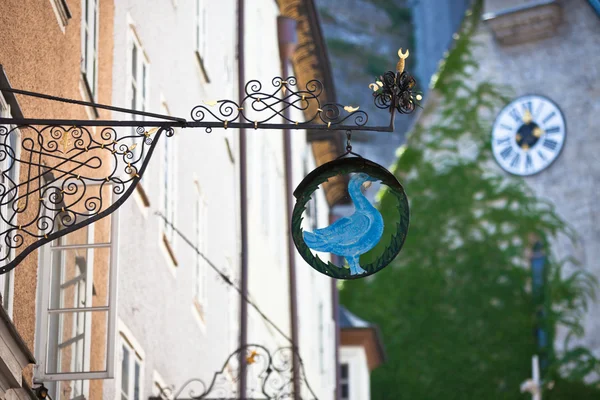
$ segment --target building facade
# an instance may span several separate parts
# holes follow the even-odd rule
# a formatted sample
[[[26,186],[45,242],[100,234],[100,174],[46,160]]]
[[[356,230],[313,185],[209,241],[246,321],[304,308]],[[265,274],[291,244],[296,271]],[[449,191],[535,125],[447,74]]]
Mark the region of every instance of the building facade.
[[[69,398],[74,398],[86,391],[90,398],[102,398],[101,386],[90,383],[78,385],[70,378],[61,384],[53,384],[51,380],[61,373],[105,368],[105,347],[91,348],[92,331],[99,332],[107,329],[106,323],[82,310],[109,299],[105,287],[97,280],[92,294],[92,281],[107,271],[110,258],[99,246],[94,255],[87,247],[95,239],[101,242],[110,230],[108,220],[54,242],[31,254],[16,269],[0,277],[0,294],[2,298],[2,341],[4,346],[0,359],[9,369],[0,368],[2,385],[1,398],[26,398],[34,395],[30,388],[40,380],[45,380],[55,393],[62,392]],[[110,102],[111,92],[113,12],[113,2],[101,0],[97,1],[68,2],[52,0],[44,3],[9,1],[3,3],[1,17],[0,81],[3,88],[14,88],[63,96],[68,98],[96,103]],[[73,131],[66,129],[56,133],[64,140],[60,149],[54,147],[61,155],[42,157],[41,164],[26,168],[23,163],[3,175],[3,184],[15,192],[10,203],[2,206],[11,207],[19,224],[28,226],[36,211],[21,211],[22,199],[45,203],[49,201],[27,186],[37,179],[46,182],[62,179],[59,158],[73,149]],[[0,99],[2,117],[90,119],[111,117],[108,112],[92,107],[78,107],[2,91]],[[19,147],[26,138],[36,138],[37,133],[29,129],[10,126],[10,141],[23,159],[48,150],[40,142],[31,148]],[[15,369],[15,365],[23,365],[29,364],[22,372]],[[3,247],[3,256],[13,257],[7,250]],[[36,189],[43,193],[43,182]],[[11,354],[18,359],[18,364],[11,360]],[[40,293],[48,295],[42,303]],[[13,377],[6,375],[6,371],[13,371]],[[10,228],[2,224],[3,232]],[[101,168],[98,173],[107,174]],[[21,347],[21,356],[16,350]]]
[[[597,226],[600,167],[595,149],[600,145],[594,132],[600,103],[600,85],[595,77],[599,75],[600,17],[592,1],[504,1],[486,0],[483,21],[474,39],[483,44],[473,53],[480,64],[478,79],[509,83],[513,92],[513,99],[523,99],[525,95],[535,95],[546,103],[541,109],[533,111],[533,122],[539,124],[547,134],[566,138],[553,163],[535,174],[523,178],[538,196],[551,202],[558,213],[575,232],[575,240],[558,236],[545,250],[561,260],[571,257],[579,262],[581,266],[571,265],[573,269],[582,268],[600,278],[600,250],[596,244],[600,239],[600,232]],[[588,309],[582,322],[585,329],[584,337],[571,342],[569,346],[582,345],[592,350],[596,357],[600,357],[599,322],[600,303],[594,302]],[[555,150],[550,136],[543,136],[539,143],[545,156],[553,155]],[[565,332],[558,331],[556,349],[563,350]],[[564,128],[556,111],[553,115],[550,106],[554,102],[564,119]],[[563,87],[569,87],[569,95],[562,91]],[[540,156],[535,152],[533,162]]]
[[[156,151],[134,193],[116,213],[40,248],[11,272],[1,276],[0,361],[11,368],[0,368],[0,398],[35,398],[32,388],[45,386],[53,399],[138,399],[171,395],[195,377],[208,384],[217,370],[233,393],[238,384],[235,367],[223,364],[240,344],[241,221],[248,218],[248,298],[268,319],[249,306],[247,343],[261,345],[274,352],[281,347],[297,347],[303,362],[302,396],[336,399],[337,367],[336,289],[333,282],[305,265],[298,255],[290,253],[285,169],[292,168],[290,187],[294,188],[309,171],[341,154],[341,139],[336,132],[321,137],[301,130],[292,132],[290,159],[284,159],[284,131],[247,131],[247,199],[240,196],[240,145],[237,130],[220,130],[211,134],[199,129],[175,130],[174,137],[160,137]],[[187,118],[194,106],[222,98],[237,99],[239,67],[247,78],[260,80],[265,87],[285,70],[298,76],[299,87],[313,79],[332,80],[313,1],[262,1],[246,8],[243,29],[236,21],[238,2],[176,1],[50,0],[43,4],[11,1],[1,7],[0,86],[51,94],[73,99]],[[79,107],[1,92],[2,117],[129,120],[143,117],[91,107]],[[316,197],[304,224],[315,227],[329,224],[329,208],[343,195],[341,183],[333,180]],[[282,61],[279,46],[278,17],[283,15],[297,20],[297,51]],[[60,133],[62,155],[76,147],[77,131],[75,126]],[[60,180],[60,162],[49,160],[43,179]],[[246,62],[239,66],[238,30],[244,29]],[[116,128],[118,137],[137,134],[133,128]],[[249,368],[248,387],[252,389],[258,379]],[[25,172],[22,168],[13,181],[26,182]],[[89,136],[96,137],[106,131],[90,127]],[[296,307],[292,306],[291,286],[297,287]],[[135,156],[145,157],[133,144],[128,149]],[[247,215],[240,215],[241,201],[247,204]],[[37,134],[21,129],[19,138]],[[292,116],[301,122],[305,115],[299,112]],[[96,173],[103,178],[108,172],[101,168]],[[297,267],[290,274],[290,259]]]

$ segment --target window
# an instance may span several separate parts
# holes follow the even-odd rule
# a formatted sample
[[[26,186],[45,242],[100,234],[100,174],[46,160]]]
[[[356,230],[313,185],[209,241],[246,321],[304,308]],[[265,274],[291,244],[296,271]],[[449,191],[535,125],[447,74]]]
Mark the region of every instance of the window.
[[[129,48],[128,89],[128,103],[131,109],[141,111],[147,111],[149,107],[149,64],[142,46],[132,26],[130,32]],[[142,148],[140,140],[132,139],[132,145],[136,144],[132,151],[134,155],[134,160],[139,160],[142,155]],[[145,117],[131,114],[132,120],[145,120]],[[131,130],[131,136],[140,136],[136,133],[136,129],[134,126]]]
[[[341,400],[348,400],[350,399],[349,382],[350,382],[349,377],[349,364],[345,363],[341,364],[340,384],[341,390]]]
[[[208,49],[207,46],[207,13],[205,0],[196,0],[195,30],[195,51],[200,68],[203,75],[207,82],[210,82],[206,69],[206,62]]]
[[[198,312],[203,320],[205,320],[205,315],[207,299],[207,270],[208,266],[206,260],[203,258],[207,256],[208,245],[207,224],[207,206],[198,182],[196,182],[197,190],[197,194],[195,208],[196,242],[197,249],[200,254],[196,253],[196,281],[194,303]]]
[[[40,253],[38,325],[37,332],[36,358],[39,363],[35,372],[35,379],[46,382],[54,382],[49,388],[53,400],[70,399],[89,395],[89,379],[104,379],[113,377],[114,337],[115,333],[117,260],[116,248],[118,231],[118,210],[111,215],[60,238],[43,247]],[[88,181],[86,188],[88,194],[102,196],[111,205],[112,186],[90,185]],[[61,221],[58,215],[55,221]]]
[[[10,260],[14,255],[14,251],[4,244],[4,239],[9,232],[10,225],[16,225],[18,216],[18,189],[19,163],[15,163],[14,160],[19,158],[20,147],[19,142],[20,132],[13,126],[3,126],[9,130],[8,144],[9,148],[2,144],[0,146],[0,151],[6,151],[7,155],[0,163],[1,174],[0,175],[0,184],[4,188],[6,195],[3,196],[0,205],[3,215],[8,216],[8,221],[0,219],[0,253],[2,259]],[[14,284],[14,269],[7,273],[0,275],[0,304],[12,317],[12,307]],[[10,105],[0,93],[0,117],[8,118],[12,117]],[[16,149],[17,154],[8,149]]]
[[[325,374],[324,346],[324,310],[323,303],[319,301],[319,352],[320,370],[321,374]]]
[[[98,81],[97,77],[98,63],[97,51],[98,39],[98,0],[82,0],[82,12],[81,35],[82,39],[81,46],[81,70],[89,97],[92,101],[97,98],[97,85]]]
[[[50,0],[50,2],[57,18],[60,27],[63,33],[65,32],[65,28],[69,20],[72,16],[68,7],[66,0]]]
[[[152,396],[156,398],[167,400],[171,394],[172,389],[166,385],[164,380],[155,370],[153,374]]]
[[[176,136],[166,137],[162,140],[163,146],[162,179],[162,213],[164,217],[163,224],[163,242],[174,266],[178,264],[175,255],[175,231],[172,226],[176,224],[176,179],[177,175],[176,166]],[[169,108],[164,100],[161,105],[161,113],[165,115],[170,115]]]
[[[318,226],[318,221],[317,198],[317,193],[315,192],[311,197],[307,204],[306,209],[306,214],[311,231],[317,230]],[[308,158],[305,158],[303,168],[304,166],[304,176],[307,176],[310,171],[308,164]],[[313,154],[310,151],[306,154]]]
[[[129,332],[120,331],[120,364],[118,376],[119,384],[119,393],[117,393],[117,399],[124,400],[142,400],[143,396],[142,390],[143,370],[143,353],[131,336]]]

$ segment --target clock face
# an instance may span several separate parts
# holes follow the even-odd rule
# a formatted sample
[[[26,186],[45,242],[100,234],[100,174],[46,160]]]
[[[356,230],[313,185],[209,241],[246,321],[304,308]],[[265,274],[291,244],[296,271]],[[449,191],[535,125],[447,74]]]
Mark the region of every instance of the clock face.
[[[509,103],[498,115],[494,124],[492,134],[492,148],[495,159],[504,170],[515,175],[526,176],[533,175],[547,168],[558,156],[564,144],[566,135],[566,126],[563,114],[555,103],[547,98],[536,95],[527,95],[518,98]]]

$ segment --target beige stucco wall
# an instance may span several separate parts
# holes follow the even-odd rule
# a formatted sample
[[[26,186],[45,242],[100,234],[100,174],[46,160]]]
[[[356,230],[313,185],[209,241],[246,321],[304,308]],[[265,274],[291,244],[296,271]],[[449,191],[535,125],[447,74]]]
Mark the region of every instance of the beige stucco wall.
[[[28,0],[2,0],[0,17],[0,63],[3,67],[13,88],[17,88],[75,99],[84,99],[80,88],[81,30],[81,1],[66,1],[72,15],[63,33],[50,1]],[[33,252],[15,269],[14,302],[14,324],[30,349],[34,350],[36,303],[36,288],[38,264],[38,252]],[[107,104],[111,102],[113,43],[113,24],[114,2],[110,0],[99,0],[98,89],[98,102]],[[17,98],[25,118],[42,118],[87,119],[88,115],[83,107],[43,100],[19,95]],[[100,110],[100,119],[110,118],[109,112]],[[26,379],[31,385],[31,372],[25,372]],[[25,177],[26,169],[21,167],[21,179]],[[99,265],[107,265],[100,260]],[[25,217],[32,216],[26,212]]]

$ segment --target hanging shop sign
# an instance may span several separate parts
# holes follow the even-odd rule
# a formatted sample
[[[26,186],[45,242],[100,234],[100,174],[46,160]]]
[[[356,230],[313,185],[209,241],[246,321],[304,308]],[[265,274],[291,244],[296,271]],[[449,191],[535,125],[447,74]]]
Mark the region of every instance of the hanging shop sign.
[[[384,168],[353,153],[350,141],[352,131],[393,132],[395,112],[406,114],[414,111],[421,97],[415,90],[415,80],[403,69],[408,53],[400,51],[396,72],[388,71],[371,84],[375,106],[390,111],[390,123],[386,126],[367,126],[368,114],[357,107],[319,101],[324,88],[319,80],[311,80],[302,88],[297,87],[296,78],[274,78],[268,90],[257,80],[247,82],[241,103],[230,100],[206,101],[191,110],[191,120],[170,116],[57,97],[13,88],[0,88],[0,91],[125,113],[148,120],[139,121],[0,118],[0,166],[2,173],[0,184],[0,274],[10,271],[35,249],[111,214],[127,200],[141,180],[161,136],[172,137],[176,128],[202,128],[209,132],[216,128],[329,130],[346,131],[348,138],[347,152],[338,159],[322,166],[309,174],[296,190],[297,203],[292,222],[294,242],[303,258],[317,270],[337,278],[356,278],[377,272],[387,265],[400,251],[408,230],[408,206],[405,193],[395,177]],[[335,174],[349,174],[348,194],[356,208],[354,214],[322,229],[303,231],[301,220],[304,206],[318,185]],[[395,194],[398,201],[397,221],[386,221],[361,192],[364,182],[379,181]],[[320,260],[318,253],[330,253],[343,258],[346,264],[337,267]],[[304,121],[292,120],[283,110],[316,111]]]

